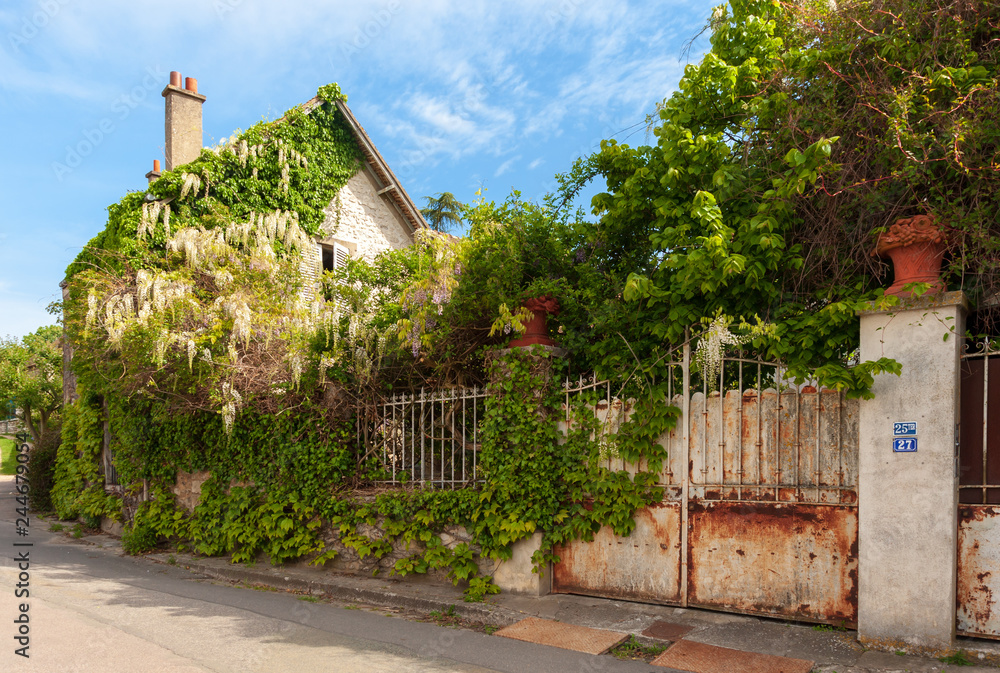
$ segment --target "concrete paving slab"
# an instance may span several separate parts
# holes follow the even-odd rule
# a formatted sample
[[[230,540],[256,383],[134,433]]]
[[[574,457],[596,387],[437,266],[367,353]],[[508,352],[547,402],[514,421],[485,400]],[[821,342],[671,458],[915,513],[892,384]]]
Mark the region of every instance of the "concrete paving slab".
[[[744,619],[740,621],[710,626],[691,633],[685,639],[712,645],[826,663],[837,663],[843,666],[855,665],[864,648],[855,640],[852,632],[843,631],[817,630],[810,626],[769,620]]]
[[[857,666],[871,669],[907,671],[911,673],[939,673],[944,670],[946,665],[934,659],[884,652],[868,651],[861,655],[857,662]]]
[[[673,645],[665,652],[651,662],[655,666],[669,667],[693,673],[810,673],[814,665],[813,661],[788,658],[736,650],[682,640]]]
[[[596,655],[604,653],[627,638],[628,634],[529,617],[514,624],[496,631],[495,635],[513,639],[556,647]]]

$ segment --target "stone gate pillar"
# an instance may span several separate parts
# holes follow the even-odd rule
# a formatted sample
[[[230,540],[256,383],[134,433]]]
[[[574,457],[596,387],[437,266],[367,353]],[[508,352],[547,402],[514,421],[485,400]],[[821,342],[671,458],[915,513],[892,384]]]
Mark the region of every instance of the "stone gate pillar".
[[[512,558],[491,565],[485,558],[480,570],[486,574],[492,574],[494,582],[505,592],[517,593],[539,596],[548,595],[551,591],[552,568],[550,563],[539,573],[534,572],[533,555],[542,545],[542,531],[536,531],[529,537],[512,544]],[[552,365],[552,358],[567,356],[564,349],[550,345],[530,344],[496,352],[495,358],[515,354],[519,357],[528,359],[534,371],[549,385],[559,385],[559,381],[553,380]],[[498,388],[507,377],[505,368],[501,366],[493,370],[493,374],[489,384],[490,394],[498,394]],[[535,397],[539,400],[544,399],[546,392],[544,385],[542,389],[519,391],[515,394]],[[555,412],[551,409],[540,407],[538,412],[541,418]]]
[[[902,376],[887,374],[876,377],[873,387],[874,399],[860,402],[858,638],[865,644],[885,649],[902,645],[929,650],[952,648],[955,636],[956,608],[958,505],[957,448],[960,390],[960,350],[968,305],[964,293],[952,292],[914,299],[906,299],[888,311],[870,311],[861,313],[861,361],[889,357],[902,364]]]

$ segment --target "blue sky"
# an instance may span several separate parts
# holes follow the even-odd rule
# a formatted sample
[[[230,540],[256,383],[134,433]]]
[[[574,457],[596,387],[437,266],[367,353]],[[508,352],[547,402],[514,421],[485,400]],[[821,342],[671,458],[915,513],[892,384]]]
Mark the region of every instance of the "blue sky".
[[[5,0],[0,11],[0,118],[4,134],[0,176],[0,334],[19,337],[55,320],[44,308],[57,298],[66,266],[106,222],[106,208],[130,190],[142,189],[154,159],[163,159],[163,90],[173,69],[198,80],[204,103],[204,143],[210,145],[263,119],[271,119],[313,96],[319,86],[336,80],[348,96],[349,105],[414,200],[447,190],[466,202],[483,183],[489,198],[503,199],[513,187],[535,200],[554,188],[553,174],[568,170],[575,158],[595,151],[603,137],[634,144],[646,143],[644,119],[676,87],[686,63],[698,60],[708,45],[704,35],[685,52],[685,45],[705,27],[713,1],[626,2],[619,0],[429,0],[425,1],[233,0]]]

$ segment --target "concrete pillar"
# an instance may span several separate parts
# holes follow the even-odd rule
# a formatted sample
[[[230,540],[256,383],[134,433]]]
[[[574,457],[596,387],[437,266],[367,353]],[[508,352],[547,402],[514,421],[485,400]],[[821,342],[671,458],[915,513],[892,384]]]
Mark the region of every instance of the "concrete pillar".
[[[534,572],[534,565],[531,560],[534,553],[541,547],[542,537],[541,532],[535,532],[531,537],[520,540],[512,545],[512,559],[500,562],[490,572],[490,568],[480,568],[486,574],[492,574],[494,582],[505,592],[539,596],[548,595],[551,591],[551,581],[552,571],[551,564],[546,564],[541,573]],[[483,567],[489,563],[481,563]]]
[[[882,375],[875,378],[872,400],[862,400],[860,407],[858,636],[863,643],[880,648],[896,648],[904,644],[914,649],[933,650],[952,648],[955,636],[957,563],[957,429],[959,417],[961,339],[968,305],[963,292],[953,292],[928,298],[905,299],[890,311],[873,311],[861,313],[861,360],[890,357],[902,364],[902,376]],[[916,423],[915,433],[907,434],[912,428],[894,426],[898,423]],[[895,438],[916,440],[894,445]],[[895,449],[915,449],[907,453]]]

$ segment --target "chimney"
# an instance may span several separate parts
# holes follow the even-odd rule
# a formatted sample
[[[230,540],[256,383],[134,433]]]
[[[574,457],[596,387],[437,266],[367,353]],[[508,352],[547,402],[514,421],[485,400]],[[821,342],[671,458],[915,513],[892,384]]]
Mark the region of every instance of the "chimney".
[[[202,122],[202,105],[206,97],[197,93],[197,80],[193,78],[185,78],[183,89],[181,74],[173,70],[170,74],[170,82],[162,92],[165,102],[165,112],[166,170],[169,171],[180,165],[191,162],[199,156],[203,145]]]
[[[145,176],[150,184],[161,176],[161,169],[159,160],[153,160],[153,170],[147,173]]]

